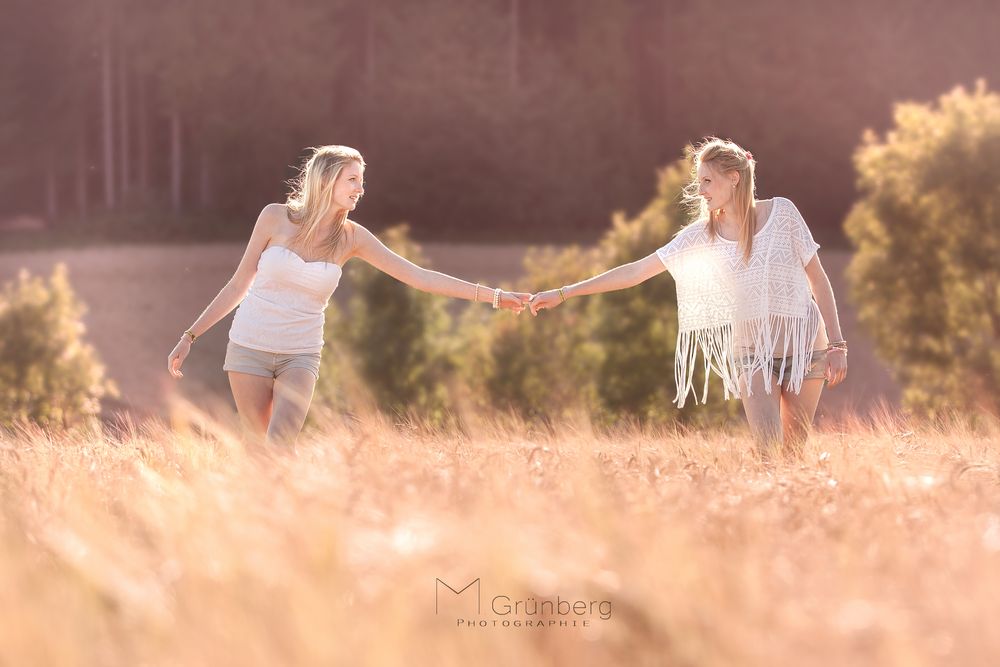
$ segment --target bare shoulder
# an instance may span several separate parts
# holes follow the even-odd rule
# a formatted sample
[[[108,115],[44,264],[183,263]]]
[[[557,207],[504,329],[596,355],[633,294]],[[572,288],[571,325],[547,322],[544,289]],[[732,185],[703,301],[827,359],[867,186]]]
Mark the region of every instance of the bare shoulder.
[[[292,219],[290,210],[285,203],[271,203],[264,207],[261,216],[270,233],[271,237],[276,244],[287,245],[294,236],[297,230],[298,226]]]
[[[345,256],[344,262],[353,257],[365,257],[367,252],[376,240],[373,234],[363,226],[355,221],[349,219],[345,219],[343,225],[343,241],[347,248]]]
[[[267,204],[258,216],[243,256],[235,274],[238,283],[248,289],[255,273],[260,256],[274,238],[278,235],[281,222],[281,216],[285,216],[283,204]]]
[[[251,237],[257,240],[262,240],[266,243],[269,239],[279,234],[282,219],[287,220],[283,204],[268,204],[261,211],[255,223]]]
[[[258,225],[262,225],[273,231],[277,231],[283,223],[287,223],[289,219],[286,206],[282,203],[268,203],[262,210],[258,218]]]
[[[344,224],[344,231],[350,243],[355,246],[361,243],[369,240],[375,237],[369,230],[359,223],[350,219],[345,219]]]

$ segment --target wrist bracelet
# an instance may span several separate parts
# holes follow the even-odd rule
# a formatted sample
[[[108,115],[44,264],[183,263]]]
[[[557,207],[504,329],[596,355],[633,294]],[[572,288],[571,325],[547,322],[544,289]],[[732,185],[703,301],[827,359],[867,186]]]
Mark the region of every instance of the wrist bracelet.
[[[480,284],[476,283],[475,287],[474,302],[478,302],[478,296],[480,288]]]
[[[495,309],[499,309],[500,306],[501,288],[496,288],[494,291],[492,307]]]
[[[189,337],[191,343],[194,343],[197,337],[197,336],[189,329],[183,332],[182,336],[185,335]]]
[[[560,287],[558,290],[560,294],[561,298],[561,302],[565,302],[567,299],[564,292],[564,287]]]

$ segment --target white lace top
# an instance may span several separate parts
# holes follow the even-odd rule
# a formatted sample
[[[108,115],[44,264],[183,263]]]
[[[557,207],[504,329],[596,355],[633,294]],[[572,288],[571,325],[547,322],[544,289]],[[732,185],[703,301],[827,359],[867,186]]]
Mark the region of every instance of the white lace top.
[[[255,278],[247,295],[236,310],[229,334],[230,341],[249,348],[274,353],[296,354],[320,352],[323,347],[324,311],[342,276],[342,268],[335,263],[322,261],[307,262],[291,249],[278,245],[270,245],[261,253]]]
[[[705,380],[702,402],[707,400],[709,371],[713,370],[723,379],[725,398],[740,397],[740,376],[747,380],[756,372],[762,372],[765,391],[770,394],[775,358],[792,356],[790,387],[796,394],[800,391],[819,329],[820,315],[810,289],[804,268],[819,248],[795,205],[788,199],[775,196],[769,217],[754,236],[751,257],[746,262],[738,242],[716,237],[714,241],[709,237],[706,220],[699,220],[682,229],[669,243],[658,250],[657,255],[676,280],[679,330],[675,359],[676,403],[681,408],[693,387],[693,375],[699,349],[704,358]],[[780,364],[778,384],[784,380],[784,364]],[[750,381],[745,381],[746,395],[750,395]]]

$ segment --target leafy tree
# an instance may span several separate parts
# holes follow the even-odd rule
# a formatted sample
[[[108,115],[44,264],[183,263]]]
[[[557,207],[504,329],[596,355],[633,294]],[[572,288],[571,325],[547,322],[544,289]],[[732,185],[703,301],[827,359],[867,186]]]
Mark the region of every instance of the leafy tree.
[[[47,427],[71,427],[96,417],[100,410],[100,399],[107,394],[117,395],[115,385],[104,378],[104,369],[93,348],[82,340],[84,326],[80,320],[86,308],[76,298],[70,286],[65,265],[58,264],[48,283],[21,270],[15,282],[5,284],[0,295],[0,426],[9,426],[22,421],[31,421]]]
[[[878,354],[887,362],[903,386],[905,406],[931,415],[945,408],[977,405],[996,410],[1000,391],[1000,169],[1000,97],[981,82],[971,91],[959,88],[939,98],[937,105],[909,103],[895,107],[895,126],[882,138],[869,131],[854,156],[862,195],[847,218],[846,231],[857,251],[848,270],[853,297],[858,306],[860,322],[874,337]]]

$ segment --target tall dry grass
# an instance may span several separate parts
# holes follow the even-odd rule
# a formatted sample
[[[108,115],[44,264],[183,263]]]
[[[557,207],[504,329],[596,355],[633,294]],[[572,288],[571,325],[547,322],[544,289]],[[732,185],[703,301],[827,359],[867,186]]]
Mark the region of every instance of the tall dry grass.
[[[994,421],[933,427],[887,419],[814,434],[802,458],[767,470],[753,460],[743,432],[593,432],[583,420],[540,431],[513,419],[476,423],[461,431],[441,432],[367,416],[354,421],[326,416],[300,439],[298,455],[268,459],[247,455],[230,428],[188,408],[187,419],[58,436],[31,428],[1,436],[2,505],[0,527],[0,663],[18,665],[827,665],[995,664],[1000,638],[988,628],[1000,609],[1000,426]],[[608,600],[611,617],[558,617],[589,622],[587,626],[457,627],[458,618],[497,619],[488,599],[498,592],[516,599]],[[484,614],[475,617],[462,597],[447,597],[445,613],[435,614],[436,577],[456,586],[481,579]]]

